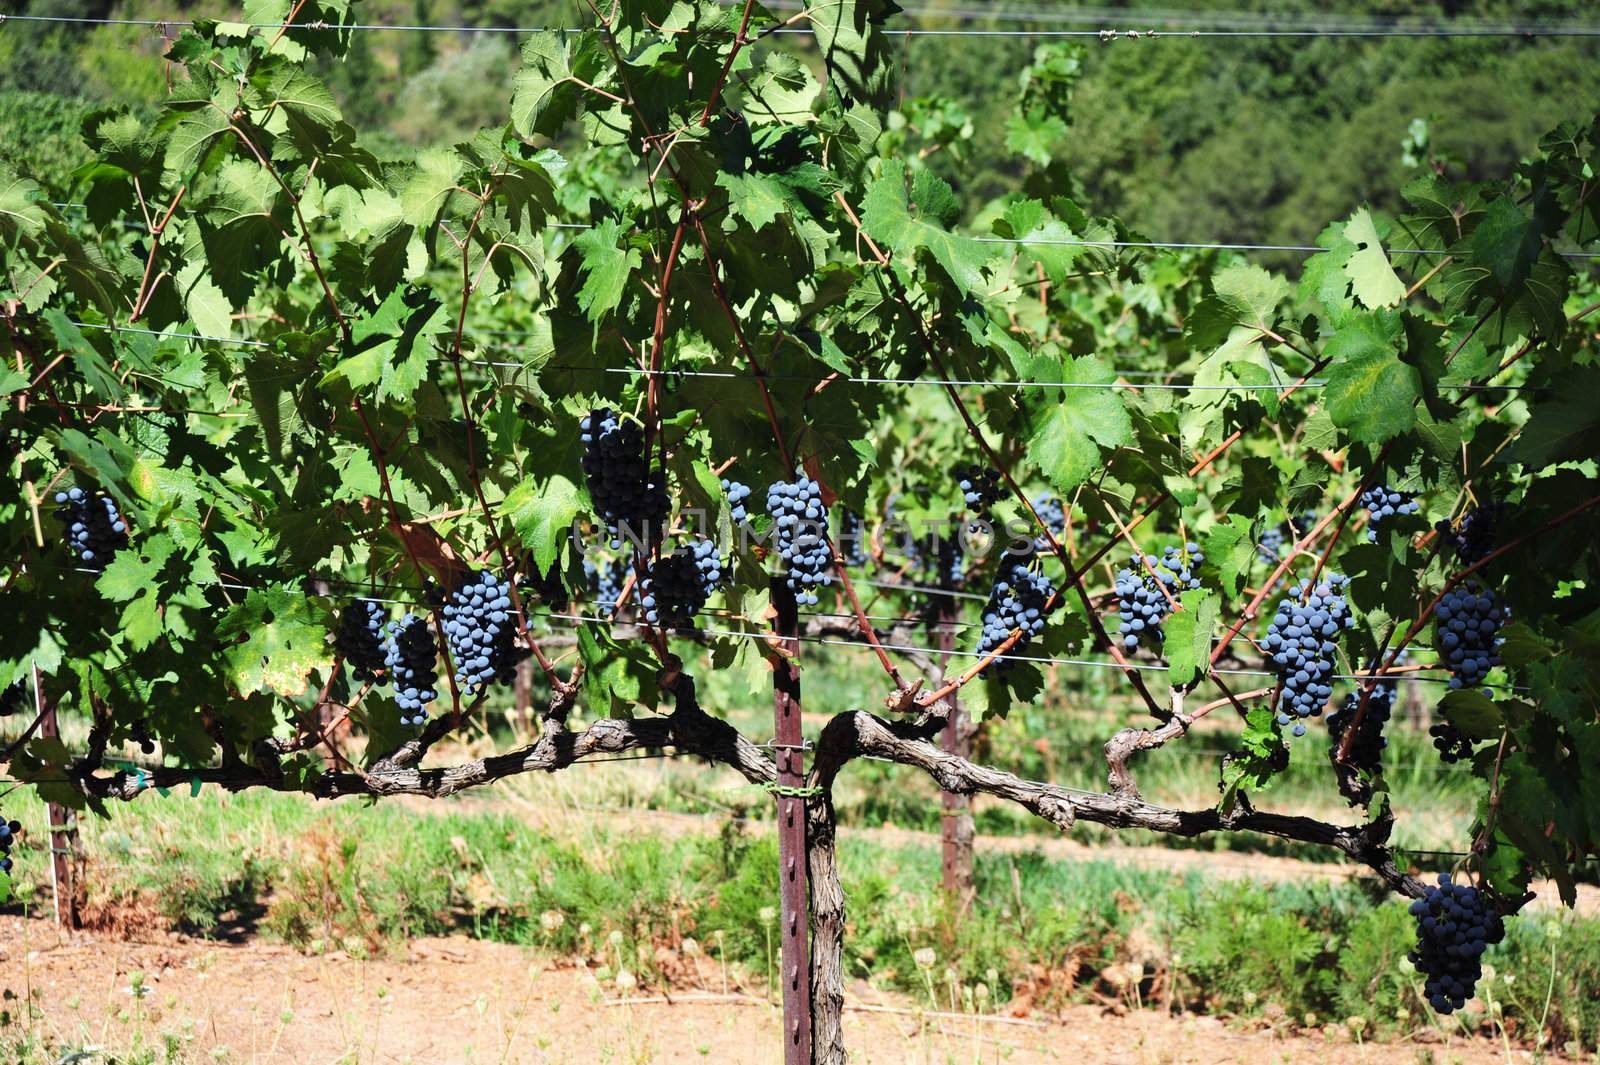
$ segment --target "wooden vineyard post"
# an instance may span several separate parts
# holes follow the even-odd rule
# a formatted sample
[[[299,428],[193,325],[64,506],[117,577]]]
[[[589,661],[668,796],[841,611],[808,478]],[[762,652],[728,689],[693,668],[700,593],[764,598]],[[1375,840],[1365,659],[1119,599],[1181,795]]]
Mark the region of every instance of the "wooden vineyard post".
[[[945,790],[942,794],[942,875],[943,887],[954,915],[964,906],[972,884],[974,827],[970,797]],[[950,710],[946,726],[942,733],[941,744],[944,751],[965,758],[970,756],[972,735],[955,693],[948,697]],[[939,646],[942,653],[941,672],[948,670],[949,654],[954,648],[955,624],[958,617],[954,598],[946,596],[941,604],[939,614]]]
[[[47,803],[52,875],[53,903],[57,927],[80,928],[77,886],[75,882],[72,844],[74,834],[68,809],[57,803]],[[55,700],[44,696],[39,669],[35,665],[32,676],[37,712],[41,714],[40,735],[46,738],[59,737]]]
[[[771,581],[771,600],[776,613],[776,630],[783,655],[775,661],[774,684],[775,760],[778,772],[776,796],[779,841],[781,977],[783,1009],[784,1065],[812,1065],[811,980],[809,952],[809,893],[806,839],[805,777],[799,666],[793,656],[798,650],[798,614],[794,594],[781,577]]]

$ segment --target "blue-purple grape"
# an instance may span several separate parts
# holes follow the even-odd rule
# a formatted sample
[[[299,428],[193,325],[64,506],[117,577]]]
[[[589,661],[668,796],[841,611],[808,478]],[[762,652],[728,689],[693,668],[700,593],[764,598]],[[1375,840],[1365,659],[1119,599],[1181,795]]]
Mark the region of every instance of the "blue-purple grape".
[[[1182,550],[1173,545],[1166,546],[1159,562],[1150,556],[1131,558],[1130,567],[1119,571],[1115,583],[1120,615],[1119,634],[1125,649],[1131,651],[1143,642],[1152,650],[1158,649],[1164,638],[1161,624],[1171,609],[1170,599],[1177,600],[1184,591],[1198,589],[1201,585],[1197,571],[1204,558],[1197,543],[1187,542]]]
[[[493,573],[482,571],[469,575],[451,594],[442,608],[443,625],[450,656],[455,668],[455,681],[462,692],[472,693],[493,683],[513,680],[519,657],[514,639],[515,626],[508,586]]]
[[[428,720],[427,705],[437,699],[437,669],[438,647],[433,629],[426,617],[408,614],[386,626],[386,667],[394,684],[394,696],[401,713],[400,722],[405,725],[422,725]]]
[[[798,605],[813,605],[817,603],[816,588],[830,585],[832,560],[827,540],[828,520],[818,483],[803,475],[793,482],[776,482],[767,489],[767,511],[774,519],[778,551],[786,566],[785,583],[794,593]]]
[[[1304,735],[1305,726],[1293,719],[1320,716],[1332,695],[1332,682],[1336,666],[1337,639],[1342,632],[1355,624],[1343,591],[1348,579],[1336,574],[1325,574],[1314,588],[1305,580],[1299,581],[1281,598],[1263,645],[1275,666],[1281,688],[1277,719],[1280,725],[1294,724],[1294,736]]]
[[[388,679],[379,672],[385,668],[387,656],[384,643],[387,612],[382,605],[370,599],[359,599],[347,603],[341,610],[338,626],[334,634],[335,649],[351,667],[354,677],[359,681],[386,684]]]
[[[110,496],[100,493],[91,495],[80,488],[76,487],[55,493],[55,502],[60,505],[56,513],[65,528],[68,548],[80,561],[98,569],[108,564],[115,553],[129,544],[128,527]]]
[[[1435,645],[1452,674],[1449,684],[1452,689],[1473,688],[1481,685],[1490,671],[1501,663],[1499,649],[1503,641],[1499,634],[1507,613],[1497,602],[1492,591],[1475,582],[1469,581],[1448,590],[1442,597],[1435,611]]]
[[[684,628],[690,625],[717,586],[722,583],[725,567],[717,553],[716,544],[708,539],[697,539],[690,546],[659,557],[650,565],[642,584],[641,605],[645,620],[652,625]]]
[[[1489,946],[1500,943],[1505,937],[1504,920],[1495,911],[1488,896],[1467,884],[1454,884],[1449,874],[1440,874],[1437,887],[1427,886],[1424,897],[1413,901],[1408,910],[1417,920],[1417,945],[1407,957],[1425,977],[1424,995],[1435,1011],[1445,1015],[1462,1008],[1475,992],[1475,986],[1482,976],[1482,957]]]
[[[1363,491],[1357,502],[1368,511],[1367,540],[1377,542],[1379,529],[1393,518],[1399,516],[1416,515],[1421,508],[1411,494],[1397,491],[1378,484]]]
[[[581,440],[584,446],[582,464],[592,501],[613,534],[613,546],[619,546],[624,528],[647,545],[658,542],[671,506],[658,471],[653,471],[645,454],[643,427],[634,420],[622,421],[610,409],[599,409],[584,417],[581,423]]]
[[[1005,554],[1002,559],[982,615],[982,630],[977,650],[978,655],[985,655],[995,650],[1018,628],[1022,633],[1020,639],[1007,650],[1007,654],[1020,654],[1031,640],[1042,634],[1047,621],[1048,605],[1056,593],[1053,583],[1035,567],[1032,557]],[[1002,658],[995,667],[1003,670],[1010,664]]]

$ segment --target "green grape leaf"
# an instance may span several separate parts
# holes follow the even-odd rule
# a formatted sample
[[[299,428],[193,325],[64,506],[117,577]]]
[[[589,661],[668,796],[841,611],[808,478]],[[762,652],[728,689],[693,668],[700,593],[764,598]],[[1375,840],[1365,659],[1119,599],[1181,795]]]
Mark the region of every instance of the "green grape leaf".
[[[918,171],[911,198],[906,195],[904,163],[891,161],[884,164],[882,176],[873,183],[862,203],[861,220],[866,233],[898,254],[912,260],[918,250],[926,250],[955,285],[965,292],[979,291],[984,282],[982,267],[989,256],[984,246],[969,238],[950,233],[946,225],[960,209],[948,185],[926,170]]]
[[[293,698],[305,694],[311,672],[330,668],[333,654],[327,640],[328,630],[319,610],[301,593],[280,589],[251,589],[242,602],[226,610],[218,621],[216,637],[226,645],[223,654],[229,680],[243,696],[260,691]]]
[[[1327,343],[1324,355],[1331,360],[1323,397],[1334,424],[1342,428],[1358,443],[1381,443],[1411,429],[1416,421],[1415,404],[1421,393],[1421,371],[1398,358],[1397,343],[1401,335],[1401,322],[1398,313],[1381,311],[1350,316]]]
[[[564,476],[556,475],[545,479],[525,478],[507,496],[500,506],[501,511],[509,518],[524,547],[532,552],[535,566],[541,571],[547,571],[560,555],[560,549],[578,515],[584,508],[578,488]]]
[[[642,257],[637,249],[619,245],[619,239],[624,238],[624,226],[616,219],[605,219],[574,239],[573,245],[580,254],[584,281],[578,297],[580,306],[590,321],[598,327],[601,321],[619,306],[630,274],[642,264]]]
[[[1170,666],[1170,682],[1175,687],[1191,687],[1202,674],[1210,654],[1212,634],[1220,608],[1220,598],[1213,592],[1204,588],[1187,590],[1179,597],[1183,609],[1170,613],[1164,624],[1164,641],[1162,645]]]
[[[1395,272],[1383,250],[1380,237],[1370,212],[1365,207],[1355,213],[1345,227],[1344,237],[1358,248],[1350,256],[1343,269],[1351,284],[1352,291],[1357,299],[1368,308],[1386,307],[1399,304],[1405,297],[1405,287]]]
[[[1043,399],[1036,411],[1027,445],[1028,455],[1057,491],[1066,496],[1102,465],[1101,449],[1119,447],[1132,442],[1132,422],[1117,390],[1094,387],[1039,388],[1045,398],[1055,393],[1055,400]],[[1022,381],[1090,386],[1107,384],[1115,379],[1115,372],[1105,361],[1092,356],[1060,359],[1047,354],[1025,356],[1016,367]]]

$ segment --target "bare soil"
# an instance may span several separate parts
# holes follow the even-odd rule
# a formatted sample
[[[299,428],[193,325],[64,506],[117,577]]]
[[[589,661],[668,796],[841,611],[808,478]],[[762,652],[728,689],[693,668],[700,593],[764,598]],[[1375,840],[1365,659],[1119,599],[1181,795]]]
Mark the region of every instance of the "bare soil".
[[[701,1062],[766,1065],[781,1061],[778,1011],[760,996],[735,987],[730,995],[696,990],[672,995],[638,988],[627,998],[585,968],[525,948],[454,937],[415,940],[400,958],[365,960],[340,952],[316,956],[257,941],[228,944],[146,933],[130,939],[91,933],[59,933],[45,920],[0,915],[0,986],[12,1024],[25,1024],[21,1001],[33,1001],[32,1025],[66,1050],[86,1044],[118,1049],[172,1037],[184,1046],[184,1061],[223,1061],[248,1065],[451,1065],[618,1062],[633,1065]],[[859,984],[851,989],[846,1025],[855,1065],[1041,1065],[1069,1060],[1074,1065],[1160,1065],[1269,1062],[1344,1065],[1450,1062],[1465,1065],[1530,1061],[1530,1055],[1478,1040],[1359,1044],[1340,1026],[1288,1032],[1253,1023],[1099,1006],[1074,1006],[1059,1014],[1018,1018],[924,1015],[909,1001]],[[719,972],[709,958],[657,958],[702,987],[720,988]],[[147,990],[141,998],[132,993],[136,972]]]

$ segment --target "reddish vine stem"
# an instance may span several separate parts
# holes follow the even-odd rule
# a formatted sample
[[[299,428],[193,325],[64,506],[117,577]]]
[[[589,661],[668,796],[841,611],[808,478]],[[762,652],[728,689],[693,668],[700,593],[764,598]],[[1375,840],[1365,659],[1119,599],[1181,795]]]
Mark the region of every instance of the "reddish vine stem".
[[[748,42],[747,33],[752,15],[754,0],[746,0],[740,26],[720,75],[713,85],[705,108],[699,120],[699,124],[703,129],[709,125],[710,115],[717,105],[722,91],[731,73],[731,69],[742,49]]]
[[[720,275],[721,265],[697,212],[692,220],[705,254],[714,297],[728,319],[737,343],[749,364],[761,395],[770,425],[786,468],[794,468],[795,458],[782,431],[766,380],[766,371],[753,351],[723,286]],[[904,690],[905,684],[897,668],[886,652],[863,608],[837,548],[825,533],[824,537],[841,580],[841,585],[851,605],[858,625],[885,671],[898,689]]]
[[[135,299],[133,311],[129,319],[130,324],[138,321],[153,294],[152,274],[165,230],[186,194],[187,184],[181,185],[160,221],[150,227],[152,241],[138,292]]]
[[[461,243],[462,271],[462,294],[452,351],[452,363],[467,430],[468,478],[508,577],[507,585],[520,632],[541,669],[554,687],[561,688],[564,683],[556,672],[554,666],[530,631],[516,578],[518,567],[514,565],[498,523],[486,498],[476,456],[476,440],[478,421],[469,399],[461,366],[464,325],[474,285],[471,280],[469,251],[472,239],[497,186],[493,183],[482,195]]]

